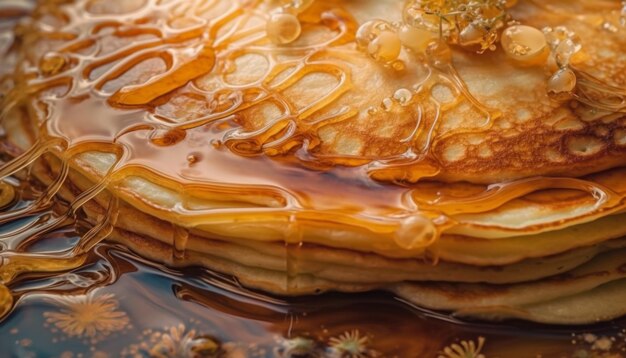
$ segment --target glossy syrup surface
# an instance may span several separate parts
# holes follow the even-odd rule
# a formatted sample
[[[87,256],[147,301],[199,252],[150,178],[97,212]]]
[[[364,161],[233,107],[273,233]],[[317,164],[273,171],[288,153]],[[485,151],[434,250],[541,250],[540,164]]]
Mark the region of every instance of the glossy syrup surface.
[[[270,216],[286,221],[295,216],[303,223],[322,222],[384,232],[392,247],[419,251],[434,242],[445,229],[465,225],[454,216],[488,212],[522,196],[549,189],[564,189],[584,192],[597,203],[587,215],[600,215],[621,210],[625,206],[623,186],[606,186],[591,180],[565,177],[521,179],[457,190],[450,196],[446,184],[426,190],[414,181],[438,175],[447,166],[433,151],[436,143],[455,133],[439,133],[438,122],[462,101],[480,116],[477,127],[452,131],[467,134],[488,132],[502,113],[485,105],[473,96],[453,66],[451,48],[444,42],[432,42],[424,56],[402,62],[407,71],[396,74],[388,68],[382,74],[420,80],[413,91],[398,88],[393,98],[382,98],[380,108],[361,108],[372,101],[342,96],[360,85],[356,82],[376,73],[361,74],[352,67],[369,60],[352,46],[359,23],[346,9],[333,2],[317,1],[298,16],[306,30],[298,41],[282,48],[267,40],[264,23],[272,2],[183,1],[145,1],[106,4],[99,1],[81,1],[67,5],[45,2],[35,8],[32,21],[26,21],[13,32],[15,49],[14,70],[6,69],[5,86],[12,86],[3,99],[5,117],[26,115],[32,126],[34,145],[0,171],[3,177],[25,167],[44,152],[53,152],[64,163],[70,163],[85,152],[112,152],[116,158],[99,183],[74,204],[75,209],[105,188],[120,186],[128,176],[148,176],[153,183],[191,196],[200,195],[234,197],[245,203],[244,207],[206,210],[190,208],[184,197],[180,205],[163,209],[185,227],[195,227],[233,214],[243,221]],[[407,117],[415,122],[400,143],[393,144],[389,154],[365,155],[325,152],[324,130],[334,123],[360,123],[364,116],[373,116],[380,122]],[[430,218],[433,224],[426,235],[398,235],[416,216]],[[453,100],[441,103],[433,93],[443,85],[452,93]],[[305,86],[332,80],[335,85],[309,95]]]
[[[550,328],[518,324],[491,326],[449,322],[443,317],[412,309],[388,294],[331,295],[287,301],[252,293],[238,286],[235,280],[198,269],[176,271],[144,261],[123,248],[100,242],[115,224],[115,198],[108,205],[107,214],[93,226],[87,224],[81,206],[109,186],[132,174],[146,175],[162,186],[210,193],[260,194],[276,198],[277,207],[247,207],[207,213],[183,207],[169,211],[185,215],[188,226],[233,213],[244,219],[266,215],[372,228],[387,233],[399,232],[414,214],[438,219],[437,234],[455,224],[454,215],[489,211],[519,197],[546,189],[573,189],[595,199],[594,213],[621,210],[625,193],[621,185],[604,185],[590,179],[542,178],[450,190],[431,184],[393,184],[394,171],[421,163],[406,182],[438,173],[428,150],[435,124],[418,121],[414,132],[409,132],[402,152],[374,161],[368,157],[314,155],[316,125],[355,117],[354,108],[339,106],[315,117],[316,111],[333,104],[350,83],[340,62],[326,60],[324,48],[341,58],[343,49],[331,49],[353,39],[357,24],[348,13],[313,7],[300,17],[310,25],[321,21],[332,34],[291,53],[291,60],[264,41],[263,26],[253,24],[259,2],[244,2],[216,10],[210,6],[225,2],[201,1],[125,1],[123,14],[102,15],[97,22],[84,14],[110,11],[105,1],[80,1],[86,13],[66,11],[60,1],[41,2],[38,27],[17,27],[28,49],[3,86],[14,86],[3,99],[3,116],[12,110],[25,111],[35,123],[36,144],[12,161],[7,157],[1,172],[18,196],[2,209],[0,236],[2,240],[0,299],[0,346],[19,356],[223,356],[244,357],[347,356],[346,349],[360,349],[353,357],[388,356],[454,356],[454,348],[472,352],[472,345],[488,356],[571,356],[575,354],[621,354],[626,345],[620,323],[610,323],[601,327]],[[64,186],[70,161],[80,153],[92,150],[114,152],[119,161],[105,177],[70,203],[53,197]],[[219,67],[224,74],[242,46],[269,57],[271,65],[264,80],[243,86],[230,85],[226,94],[191,81]],[[304,76],[314,67],[337,80],[336,88],[310,107],[292,109],[279,87]],[[450,63],[433,63],[430,69],[485,115],[487,127],[496,113],[472,99]],[[30,164],[51,150],[63,163],[51,185],[41,186],[30,180]],[[272,103],[283,110],[271,123],[251,123],[259,116],[244,114],[260,103]],[[9,21],[34,11],[28,2],[18,2],[0,12]],[[421,248],[437,238],[433,234],[429,240],[406,241],[404,237],[392,237],[401,248]],[[212,13],[212,21],[175,16],[186,13],[192,6]],[[121,87],[114,81],[129,75],[136,85]],[[286,63],[296,68],[291,76],[280,77]],[[174,250],[184,252],[184,232]],[[42,36],[56,48],[46,53]],[[127,74],[140,63],[139,75]],[[434,110],[417,106],[415,114]],[[396,101],[408,101],[401,90]],[[114,43],[101,40],[113,33]],[[7,37],[3,39],[7,51],[12,40]],[[175,95],[186,98],[177,105]]]

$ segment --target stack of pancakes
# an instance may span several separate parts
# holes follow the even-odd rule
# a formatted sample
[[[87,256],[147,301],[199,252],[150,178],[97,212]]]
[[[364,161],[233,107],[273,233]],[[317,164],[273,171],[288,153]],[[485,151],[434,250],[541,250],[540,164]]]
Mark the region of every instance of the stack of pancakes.
[[[13,33],[2,59],[4,151],[24,162],[33,162],[31,174],[52,188],[62,182],[57,194],[104,235],[148,258],[174,266],[198,265],[235,277],[242,285],[280,295],[302,295],[333,291],[357,292],[382,289],[418,306],[468,317],[495,320],[514,318],[555,324],[579,324],[613,319],[626,313],[626,36],[616,1],[551,1],[549,6],[523,0],[508,10],[514,20],[539,28],[564,26],[578,36],[582,48],[570,64],[577,77],[577,92],[567,97],[549,95],[546,67],[511,62],[500,48],[480,54],[453,46],[451,66],[431,66],[427,56],[403,48],[397,62],[383,64],[360,51],[354,39],[359,25],[376,17],[391,23],[402,21],[403,3],[395,1],[317,1],[298,16],[303,30],[295,42],[277,45],[266,39],[265,30],[274,2],[215,0],[180,1],[134,0],[87,1],[43,1]],[[413,98],[399,98],[398,89],[409,89]]]

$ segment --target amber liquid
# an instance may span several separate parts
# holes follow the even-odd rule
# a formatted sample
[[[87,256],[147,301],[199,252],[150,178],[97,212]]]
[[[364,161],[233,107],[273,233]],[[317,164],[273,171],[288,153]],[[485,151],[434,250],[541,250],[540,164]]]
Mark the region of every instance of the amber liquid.
[[[152,353],[156,345],[167,352],[166,333],[189,350],[205,348],[213,341],[223,351],[245,350],[244,356],[312,356],[331,353],[350,334],[365,347],[363,356],[435,356],[451,344],[486,339],[482,354],[501,357],[570,356],[581,350],[592,351],[594,342],[578,335],[591,331],[618,341],[610,349],[618,353],[625,346],[618,322],[598,327],[562,328],[520,324],[488,325],[452,321],[444,315],[417,310],[387,294],[336,295],[288,300],[270,297],[241,288],[234,280],[198,269],[175,271],[145,261],[124,249],[102,242],[115,224],[115,198],[95,226],[86,224],[82,205],[131,174],[146,176],[156,183],[182,192],[218,195],[228,192],[243,196],[252,193],[277,199],[278,208],[248,207],[232,212],[190,210],[184,202],[174,213],[189,227],[230,215],[242,220],[264,216],[283,217],[288,227],[285,242],[299,244],[299,226],[311,222],[366,228],[388,236],[398,249],[423,250],[454,223],[453,215],[489,211],[511,200],[546,189],[572,189],[596,199],[594,216],[624,209],[624,191],[586,179],[540,178],[488,186],[469,186],[457,192],[429,183],[408,184],[418,178],[433,176],[439,171],[428,151],[438,118],[420,123],[405,152],[385,158],[316,157],[315,111],[331,104],[349,86],[336,63],[323,63],[323,70],[339,78],[339,86],[322,101],[302,111],[290,110],[258,131],[247,126],[245,110],[261,103],[279,101],[280,85],[268,89],[264,81],[224,93],[199,88],[193,80],[218,68],[224,73],[241,47],[267,51],[262,28],[253,26],[235,35],[227,33],[232,20],[251,17],[257,2],[223,8],[214,19],[177,29],[175,25],[160,27],[151,23],[155,18],[186,13],[196,2],[153,2],[128,16],[102,16],[97,26],[74,12],[65,13],[51,1],[40,5],[39,21],[52,21],[53,32],[25,25],[18,34],[26,50],[18,60],[25,64],[13,73],[5,68],[4,78],[15,81],[3,99],[3,115],[14,111],[27,113],[36,142],[28,151],[10,151],[0,173],[16,187],[17,199],[1,210],[2,265],[0,346],[17,355],[75,355]],[[101,180],[70,203],[54,198],[66,182],[70,162],[81,153],[94,150],[116,153],[118,161]],[[348,13],[327,8],[322,1],[300,17],[304,24],[322,23],[335,34],[328,42],[304,46],[296,55],[324,46],[352,41],[357,24]],[[212,108],[183,123],[161,111],[163,103],[174,100],[172,91],[185,87],[185,96],[213,104]],[[110,326],[89,326],[90,320],[71,311],[81,305],[58,300],[62,296],[84,294],[106,297],[104,319]],[[146,59],[161,59],[167,70],[154,72],[147,82],[116,88],[114,82]],[[426,240],[411,241],[399,234],[407,218],[417,214],[436,219],[435,233]],[[44,153],[55,155],[62,163],[51,184],[40,188],[28,173],[33,162],[41,161]],[[486,116],[486,127],[497,114],[475,102],[450,65],[432,64],[432,72],[444,77]],[[29,5],[0,12],[8,22],[32,10]],[[37,53],[41,40],[65,42],[51,54]],[[174,243],[174,256],[183,258],[187,233],[181,230]],[[112,30],[120,42],[105,51],[99,40]],[[343,120],[355,115],[354,108],[334,112],[326,121]],[[294,351],[294,340],[306,338],[312,352]],[[303,66],[283,82],[296,81],[307,73],[300,58],[295,65]],[[407,170],[408,182],[391,183],[398,171]],[[266,83],[279,76],[281,67],[274,62]],[[420,136],[425,146],[411,142]]]
[[[356,60],[361,54],[334,48],[353,40],[357,21],[342,8],[331,2],[318,1],[300,16],[304,27],[323,25],[333,36],[289,49],[290,61],[279,62],[281,51],[268,44],[263,27],[254,23],[255,11],[267,11],[263,2],[236,4],[209,1],[196,3],[158,2],[144,4],[140,1],[125,4],[123,18],[101,14],[101,2],[85,2],[81,11],[98,15],[97,21],[85,20],[83,14],[45,3],[35,10],[34,21],[14,30],[20,66],[7,70],[7,86],[12,84],[3,101],[5,116],[25,113],[33,126],[34,145],[0,170],[1,178],[24,168],[45,152],[50,152],[68,164],[87,151],[112,152],[118,159],[102,179],[71,206],[73,211],[107,187],[114,187],[131,175],[146,177],[157,184],[189,196],[224,196],[225,191],[250,206],[224,211],[191,209],[186,202],[166,211],[186,228],[216,222],[227,216],[246,222],[269,216],[289,222],[294,216],[301,225],[321,223],[380,233],[390,250],[418,253],[436,241],[440,234],[451,227],[464,224],[456,221],[454,215],[487,212],[515,199],[547,189],[577,190],[596,200],[593,210],[584,214],[588,217],[618,212],[626,206],[623,200],[626,189],[619,185],[608,186],[591,180],[567,178],[532,178],[486,186],[475,186],[452,192],[444,185],[426,187],[415,180],[436,175],[441,169],[430,150],[438,139],[437,122],[451,104],[444,106],[430,97],[432,87],[443,81],[484,116],[483,130],[489,128],[499,113],[482,105],[471,95],[451,63],[434,58],[423,64],[428,70],[418,94],[417,108],[407,107],[405,111],[435,110],[436,116],[418,120],[413,135],[408,137],[405,152],[381,157],[328,156],[318,153],[320,126],[337,121],[355,120],[363,108],[334,107],[341,94],[350,89],[348,71],[335,56]],[[296,109],[283,92],[314,70],[338,78],[336,88],[304,108]],[[251,54],[263,55],[270,64],[264,77],[242,85],[229,84],[228,77],[237,60]],[[265,119],[259,108],[283,102],[281,115],[260,126],[253,122]],[[433,227],[424,228],[422,237],[410,226],[414,216],[431,218]],[[215,72],[217,89],[209,88],[198,79]],[[252,195],[274,200],[274,206],[249,202]],[[54,51],[42,52],[39,48],[52,41],[63,41]],[[169,24],[161,29],[151,22],[164,20]],[[61,185],[66,179],[62,170],[55,181]],[[53,196],[59,185],[50,187],[45,196]],[[194,117],[183,120],[176,110]],[[214,6],[229,5],[218,12]],[[285,76],[286,66],[293,70]],[[161,65],[147,65],[157,60]]]

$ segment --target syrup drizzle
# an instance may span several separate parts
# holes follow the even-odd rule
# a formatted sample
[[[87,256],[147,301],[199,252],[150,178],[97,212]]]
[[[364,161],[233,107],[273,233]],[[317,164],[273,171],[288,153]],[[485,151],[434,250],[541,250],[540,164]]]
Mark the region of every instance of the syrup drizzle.
[[[295,43],[284,49],[269,43],[258,20],[268,17],[261,1],[235,2],[210,21],[199,16],[218,7],[219,0],[195,3],[176,1],[162,3],[154,0],[132,14],[103,16],[97,21],[82,16],[88,11],[88,1],[79,1],[76,7],[60,6],[58,10],[65,24],[53,31],[35,28],[21,39],[24,45],[41,38],[66,42],[42,61],[33,61],[27,50],[13,79],[15,86],[3,100],[3,122],[14,111],[25,110],[40,132],[34,145],[0,168],[1,180],[24,171],[46,153],[60,158],[62,165],[54,180],[40,196],[26,207],[2,213],[0,221],[5,222],[32,215],[48,207],[67,181],[70,165],[81,154],[96,150],[115,154],[116,161],[94,186],[78,195],[61,214],[48,220],[34,221],[12,233],[41,235],[77,218],[84,204],[131,176],[146,177],[160,186],[182,190],[185,199],[177,206],[163,210],[177,218],[172,254],[175,259],[184,259],[190,228],[210,224],[283,220],[288,278],[297,273],[297,248],[306,238],[304,227],[321,223],[350,230],[365,230],[380,239],[372,245],[421,253],[450,227],[464,224],[454,217],[461,214],[490,212],[513,200],[546,189],[574,189],[588,194],[596,201],[592,210],[568,221],[624,210],[624,192],[589,180],[570,178],[532,178],[487,186],[483,192],[462,198],[439,195],[434,199],[424,199],[421,192],[411,184],[393,185],[375,180],[391,181],[397,171],[407,171],[407,182],[436,175],[441,166],[429,150],[448,134],[438,134],[438,123],[448,106],[431,97],[432,87],[442,83],[453,89],[458,101],[466,100],[486,118],[479,131],[490,127],[499,114],[474,98],[450,61],[447,47],[432,47],[423,61],[429,75],[415,90],[405,110],[416,111],[415,129],[402,141],[410,144],[404,153],[372,162],[368,157],[319,157],[314,150],[321,140],[312,134],[325,125],[355,118],[360,109],[348,107],[318,117],[317,113],[336,102],[352,85],[350,68],[340,61],[328,60],[329,56],[348,58],[357,54],[341,46],[354,41],[357,24],[350,14],[336,5],[320,0],[298,16],[304,29],[321,24],[333,35],[318,42]],[[13,302],[7,288],[20,273],[67,271],[80,265],[87,252],[114,230],[119,198],[110,198],[106,213],[84,234],[74,249],[63,254],[32,254],[15,249],[2,252],[0,304],[6,314]],[[332,76],[338,83],[331,92],[301,108],[295,108],[283,91],[315,71]],[[228,69],[242,54],[259,54],[268,60],[267,74],[246,85],[228,84]],[[187,121],[157,112],[159,105],[181,93],[211,105],[211,110]],[[111,90],[108,86],[148,60],[158,59],[166,66],[144,81]],[[198,194],[218,197],[226,192],[242,200],[243,208],[192,208],[190,198]],[[242,119],[244,112],[270,103],[281,109],[281,115],[252,130]],[[183,13],[197,25],[180,30],[162,22]],[[107,53],[101,41],[111,34],[118,39],[130,38],[130,43]],[[218,90],[212,91],[202,87],[197,78],[217,72]],[[618,92],[616,88],[600,87],[592,77],[582,77],[589,89]],[[426,121],[425,107],[434,107],[434,117]],[[303,170],[298,164],[328,172],[326,177],[313,170]],[[605,107],[623,112],[622,103]],[[259,203],[251,203],[250,193],[262,198]],[[425,144],[418,146],[419,137],[426,137]],[[347,204],[337,204],[339,194]],[[139,35],[149,39],[133,41]],[[587,94],[580,92],[582,103]],[[201,148],[202,160],[196,155]]]

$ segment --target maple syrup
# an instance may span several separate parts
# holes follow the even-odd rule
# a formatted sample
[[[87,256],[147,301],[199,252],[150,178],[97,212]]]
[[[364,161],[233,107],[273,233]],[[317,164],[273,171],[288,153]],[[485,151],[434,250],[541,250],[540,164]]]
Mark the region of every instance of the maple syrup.
[[[446,194],[445,184],[430,192],[422,191],[420,180],[436,175],[441,169],[431,152],[437,123],[447,106],[432,97],[432,88],[443,80],[453,88],[456,97],[469,101],[485,118],[483,129],[489,128],[500,113],[475,99],[453,66],[451,45],[478,46],[480,52],[493,47],[495,38],[475,28],[459,33],[428,16],[419,7],[405,12],[421,16],[409,26],[375,22],[359,27],[352,16],[332,2],[307,3],[300,12],[273,14],[267,26],[253,25],[237,34],[227,26],[242,16],[253,17],[255,6],[265,6],[260,1],[241,6],[235,2],[213,19],[184,29],[167,26],[155,28],[150,18],[174,12],[184,1],[153,2],[132,15],[99,15],[97,24],[72,11],[48,36],[68,40],[60,49],[42,54],[36,63],[24,55],[12,78],[16,85],[3,100],[3,117],[14,111],[26,111],[37,132],[33,146],[0,168],[0,179],[23,174],[37,161],[50,154],[62,162],[50,185],[31,203],[2,212],[0,219],[7,222],[30,216],[48,207],[67,182],[71,164],[82,154],[92,151],[111,153],[117,158],[106,174],[53,217],[23,229],[39,231],[43,235],[55,231],[72,221],[82,221],[81,207],[130,175],[143,176],[164,187],[192,195],[218,196],[223,192],[274,198],[274,203],[231,210],[191,209],[186,201],[171,209],[178,220],[173,239],[173,258],[184,260],[189,228],[230,218],[241,220],[268,217],[284,219],[288,277],[298,271],[298,248],[303,240],[303,227],[315,223],[368,230],[380,236],[380,247],[415,255],[422,253],[445,231],[456,224],[454,215],[488,212],[518,198],[547,189],[569,189],[581,192],[596,200],[592,216],[623,211],[626,192],[585,179],[565,178],[533,178],[491,185],[477,185],[459,195]],[[194,80],[224,66],[230,55],[269,51],[265,45],[280,53],[280,45],[295,44],[297,54],[312,53],[330,44],[344,44],[354,40],[365,55],[392,67],[405,46],[423,58],[428,75],[413,88],[398,88],[376,111],[408,110],[408,104],[417,103],[420,113],[414,132],[405,140],[412,145],[420,135],[427,138],[423,147],[410,146],[405,153],[377,160],[355,157],[315,157],[314,146],[319,139],[309,135],[317,123],[308,121],[313,113],[337,99],[351,84],[340,63],[328,63],[317,69],[338,79],[338,86],[323,100],[298,111],[288,107],[274,122],[250,132],[241,113],[257,104],[274,102],[282,88],[308,75],[308,56],[300,56],[293,60],[296,69],[284,78],[282,64],[271,61],[267,77],[231,93],[209,92],[198,87]],[[110,199],[105,213],[80,238],[71,250],[58,254],[35,254],[9,249],[1,253],[0,316],[9,312],[15,303],[11,288],[22,274],[68,271],[84,265],[88,256],[115,227],[118,199]],[[160,105],[169,101],[180,87],[214,106],[211,110],[185,122],[157,113]],[[151,78],[115,89],[114,81],[147,59],[157,59],[166,69],[155,68]],[[576,82],[575,68],[557,71],[549,83],[553,92],[573,92]],[[334,36],[324,43],[300,44],[302,28],[322,23]],[[146,37],[118,48],[96,51],[99,38],[111,31],[123,37]],[[513,39],[515,56],[525,59],[543,51],[543,43],[525,42],[525,37]],[[565,45],[553,44],[561,65],[568,66],[576,45],[566,41]],[[432,104],[437,113],[429,128],[421,119],[422,103]],[[2,181],[0,207],[12,204],[12,187]],[[353,117],[361,108],[347,108],[324,119],[330,121]],[[45,34],[36,27],[21,41],[31,41]],[[415,41],[415,34],[428,32],[427,41]],[[404,172],[406,180],[398,180],[397,172]]]

